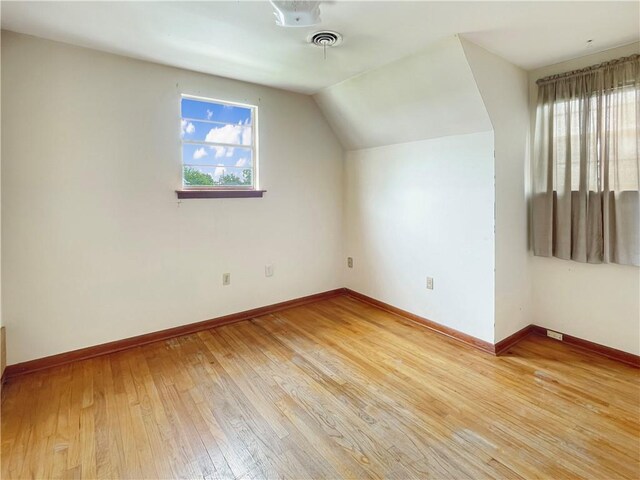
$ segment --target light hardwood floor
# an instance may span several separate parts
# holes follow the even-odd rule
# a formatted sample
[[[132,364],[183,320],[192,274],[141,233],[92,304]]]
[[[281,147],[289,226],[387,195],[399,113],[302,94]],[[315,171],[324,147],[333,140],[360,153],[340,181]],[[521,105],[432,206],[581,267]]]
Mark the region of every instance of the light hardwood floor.
[[[495,358],[353,299],[343,296],[252,320],[12,379],[2,390],[1,478],[326,478],[461,478],[640,479],[640,371],[541,337],[530,337],[509,351],[507,356]]]

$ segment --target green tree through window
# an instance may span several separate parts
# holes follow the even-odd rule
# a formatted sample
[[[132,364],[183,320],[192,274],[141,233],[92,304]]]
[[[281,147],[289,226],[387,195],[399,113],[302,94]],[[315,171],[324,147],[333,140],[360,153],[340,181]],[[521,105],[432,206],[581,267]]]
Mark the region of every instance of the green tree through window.
[[[251,169],[244,169],[242,172],[242,179],[233,173],[223,174],[216,180],[211,175],[202,172],[193,167],[185,166],[184,169],[184,176],[185,184],[191,186],[252,186],[252,173]]]

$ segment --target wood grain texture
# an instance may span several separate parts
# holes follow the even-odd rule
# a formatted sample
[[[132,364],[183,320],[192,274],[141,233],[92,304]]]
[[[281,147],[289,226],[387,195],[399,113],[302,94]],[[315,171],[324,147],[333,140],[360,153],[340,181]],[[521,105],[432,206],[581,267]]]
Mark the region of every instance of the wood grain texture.
[[[72,362],[87,359],[136,347],[220,326],[247,320],[259,316],[279,311],[283,309],[306,304],[344,294],[344,289],[341,288],[274,304],[207,320],[171,328],[98,345],[15,364],[9,365],[6,369],[4,379],[66,364]]]
[[[8,379],[2,394],[1,478],[192,478],[225,479],[287,478],[496,479],[544,478],[549,479],[639,479],[640,381],[638,369],[538,335],[528,336],[497,358],[346,295],[337,297],[284,310],[257,318]]]
[[[557,332],[563,334],[563,341],[561,342],[576,346],[589,351],[609,358],[618,361],[640,368],[640,356],[627,352],[603,345],[580,338],[569,335],[562,332]],[[536,325],[532,325],[530,326],[532,333],[547,337],[547,329]]]
[[[505,352],[510,348],[528,336],[535,333],[534,327],[533,325],[529,325],[498,342],[494,346],[494,354],[499,355]]]
[[[433,331],[494,355],[501,355],[514,345],[531,334],[546,336],[546,329],[535,325],[530,325],[495,344],[490,343],[375,299],[346,288],[341,288],[312,295],[225,316],[150,333],[37,359],[8,366],[3,371],[0,381],[0,385],[8,378],[43,370],[75,361],[83,360],[140,346],[220,326],[248,320],[252,318],[295,306],[307,304],[341,295],[347,295],[386,311],[417,323]],[[607,357],[640,368],[640,356],[608,347],[576,337],[564,334],[565,342]],[[4,342],[4,326],[0,338],[0,342]],[[0,354],[4,354],[5,349],[2,347]]]
[[[368,303],[386,311],[405,318],[420,324],[425,327],[441,334],[477,348],[488,353],[495,354],[496,352],[494,344],[480,339],[412,313],[352,290],[350,289],[345,289],[346,294],[361,301]]]

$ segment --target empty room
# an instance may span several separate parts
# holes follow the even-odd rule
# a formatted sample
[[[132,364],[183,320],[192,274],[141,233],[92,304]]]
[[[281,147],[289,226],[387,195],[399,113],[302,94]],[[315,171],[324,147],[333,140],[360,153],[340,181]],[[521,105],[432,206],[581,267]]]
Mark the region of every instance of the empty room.
[[[437,479],[640,479],[640,2],[636,1],[149,1],[1,1],[0,332],[1,383],[0,479]]]

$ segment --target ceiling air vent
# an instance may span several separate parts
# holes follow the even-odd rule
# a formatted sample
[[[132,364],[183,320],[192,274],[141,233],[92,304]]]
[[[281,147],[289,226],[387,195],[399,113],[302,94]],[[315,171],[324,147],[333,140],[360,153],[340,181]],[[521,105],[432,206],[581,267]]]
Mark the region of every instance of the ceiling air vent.
[[[319,31],[312,34],[309,38],[309,42],[317,46],[325,48],[326,47],[334,47],[339,45],[342,41],[342,37],[339,33],[332,31]]]
[[[312,44],[323,48],[323,55],[326,60],[326,53],[327,47],[335,47],[339,45],[342,41],[342,37],[339,33],[332,31],[324,30],[326,31],[319,31],[314,33],[308,37],[308,42]]]

